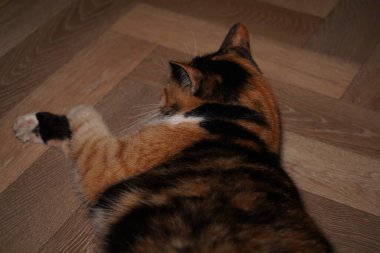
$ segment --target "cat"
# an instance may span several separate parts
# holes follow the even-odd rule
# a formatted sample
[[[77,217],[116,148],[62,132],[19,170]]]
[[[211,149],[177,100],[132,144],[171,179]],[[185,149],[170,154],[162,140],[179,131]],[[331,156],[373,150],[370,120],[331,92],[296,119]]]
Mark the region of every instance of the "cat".
[[[14,126],[17,137],[21,140],[61,147],[75,165],[75,180],[82,198],[89,209],[89,214],[99,239],[101,252],[118,252],[173,253],[177,252],[200,253],[216,252],[220,253],[245,252],[334,252],[333,247],[306,212],[296,186],[282,168],[281,155],[281,126],[279,110],[273,94],[260,69],[252,57],[250,49],[249,34],[246,27],[240,23],[233,26],[216,52],[196,57],[189,62],[170,61],[171,77],[162,92],[159,118],[131,135],[120,138],[113,137],[99,114],[91,106],[77,106],[66,115],[58,115],[47,112],[34,113],[19,117]]]

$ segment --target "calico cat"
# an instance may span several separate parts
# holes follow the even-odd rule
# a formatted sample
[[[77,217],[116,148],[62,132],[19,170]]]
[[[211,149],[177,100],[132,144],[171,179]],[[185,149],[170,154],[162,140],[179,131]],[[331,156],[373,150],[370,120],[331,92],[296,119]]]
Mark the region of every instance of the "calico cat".
[[[89,210],[96,231],[101,241],[101,252],[124,252],[167,253],[184,252],[193,253],[274,252],[333,252],[333,248],[306,212],[296,187],[281,166],[281,125],[278,108],[271,90],[251,55],[248,31],[244,25],[238,23],[230,29],[218,52],[196,57],[187,63],[171,62],[171,79],[164,87],[161,101],[160,118],[141,129],[135,134],[121,138],[113,137],[101,117],[92,107],[84,106],[75,107],[66,116],[40,112],[20,117],[15,125],[16,136],[22,140],[60,146],[75,165],[75,180]]]

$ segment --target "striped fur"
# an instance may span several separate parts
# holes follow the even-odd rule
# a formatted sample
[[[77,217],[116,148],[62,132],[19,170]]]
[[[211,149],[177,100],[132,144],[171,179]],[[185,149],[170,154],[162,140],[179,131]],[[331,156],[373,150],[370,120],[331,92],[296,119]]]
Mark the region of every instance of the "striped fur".
[[[35,134],[32,139],[40,138],[44,142],[62,145],[67,155],[74,161],[77,185],[88,207],[104,252],[150,252],[154,253],[195,252],[333,252],[332,247],[305,211],[297,189],[281,166],[281,128],[277,105],[271,90],[250,53],[249,36],[245,27],[239,23],[230,30],[218,52],[196,57],[189,63],[171,62],[172,78],[163,90],[160,120],[146,126],[133,135],[117,138],[112,135],[98,113],[92,107],[80,106],[75,108],[66,116],[39,113],[36,117],[21,118],[14,127],[21,139],[28,140],[31,134]]]

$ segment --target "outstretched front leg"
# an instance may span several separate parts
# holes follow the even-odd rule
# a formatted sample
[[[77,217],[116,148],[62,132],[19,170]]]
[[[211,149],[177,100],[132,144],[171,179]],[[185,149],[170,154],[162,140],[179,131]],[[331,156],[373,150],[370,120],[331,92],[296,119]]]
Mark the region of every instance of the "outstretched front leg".
[[[113,137],[99,114],[92,107],[86,106],[78,106],[71,110],[68,115],[58,115],[47,112],[42,112],[34,113],[19,117],[14,125],[14,129],[18,138],[25,142],[29,141],[33,143],[44,143],[51,146],[60,146],[69,158],[71,158],[75,166],[75,174],[78,185],[81,192],[87,201],[91,202],[96,201],[97,197],[101,193],[111,185],[119,181],[125,176],[123,171],[118,168],[120,165],[113,157],[118,148],[119,142]]]
[[[125,179],[138,175],[171,158],[181,150],[209,136],[206,130],[200,127],[198,118],[182,120],[163,120],[142,129],[135,134],[124,138],[116,138],[112,136],[99,114],[92,107],[80,106],[73,109],[67,116],[48,113],[39,113],[27,115],[19,118],[15,126],[16,135],[23,141],[43,142],[49,145],[62,146],[67,156],[71,158],[75,165],[76,177],[80,191],[89,203],[95,203],[101,194],[109,187]]]

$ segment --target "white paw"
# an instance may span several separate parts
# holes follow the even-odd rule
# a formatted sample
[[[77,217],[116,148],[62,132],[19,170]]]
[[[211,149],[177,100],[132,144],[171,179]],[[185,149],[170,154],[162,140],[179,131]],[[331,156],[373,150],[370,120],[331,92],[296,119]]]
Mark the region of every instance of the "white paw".
[[[16,122],[13,127],[14,130],[17,138],[24,142],[30,141],[33,143],[43,143],[42,139],[34,132],[33,131],[38,125],[38,120],[35,113],[34,113],[26,115],[22,116],[21,116],[17,118]]]

